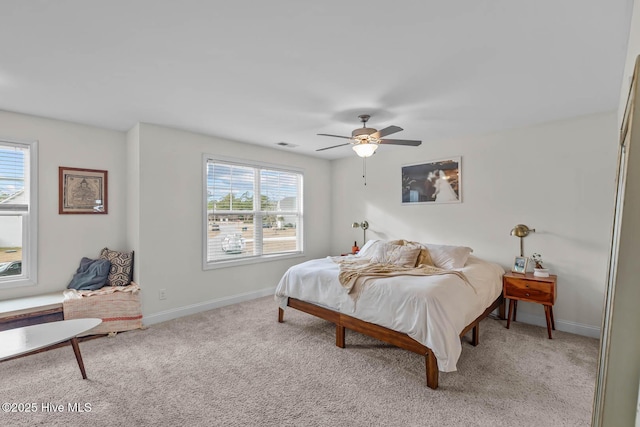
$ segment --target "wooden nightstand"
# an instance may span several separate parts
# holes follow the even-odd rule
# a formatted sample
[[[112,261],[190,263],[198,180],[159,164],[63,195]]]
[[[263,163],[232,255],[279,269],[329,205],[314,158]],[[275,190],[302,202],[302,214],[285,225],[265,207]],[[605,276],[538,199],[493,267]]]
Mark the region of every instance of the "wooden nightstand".
[[[504,298],[509,299],[509,307],[507,319],[507,329],[509,329],[511,320],[511,315],[513,311],[513,320],[516,321],[517,305],[518,300],[542,304],[544,307],[549,339],[552,339],[552,329],[555,330],[555,326],[553,312],[553,308],[556,298],[556,291],[557,275],[551,275],[548,277],[536,277],[531,273],[522,274],[509,272],[503,276],[503,288]]]

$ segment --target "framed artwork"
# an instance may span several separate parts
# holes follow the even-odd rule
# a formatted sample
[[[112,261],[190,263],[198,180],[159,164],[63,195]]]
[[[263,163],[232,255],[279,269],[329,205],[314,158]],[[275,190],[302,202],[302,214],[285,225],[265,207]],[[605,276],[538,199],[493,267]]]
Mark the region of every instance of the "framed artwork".
[[[108,171],[104,170],[85,169],[66,167],[59,167],[59,214],[108,214]]]
[[[512,269],[512,272],[518,273],[525,274],[528,262],[528,258],[526,257],[520,256],[516,256],[514,262]]]
[[[444,159],[431,161],[424,163],[408,165],[402,166],[402,204],[424,204],[447,203],[461,203],[461,157],[452,157]]]

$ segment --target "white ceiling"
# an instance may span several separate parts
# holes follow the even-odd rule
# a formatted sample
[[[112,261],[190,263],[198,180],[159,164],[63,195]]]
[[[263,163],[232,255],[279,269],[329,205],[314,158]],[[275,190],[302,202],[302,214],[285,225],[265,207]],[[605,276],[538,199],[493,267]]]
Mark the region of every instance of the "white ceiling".
[[[406,129],[389,137],[429,141],[538,123],[616,109],[618,105],[633,0],[460,0],[456,1],[434,0],[324,0],[312,2],[296,0],[243,1],[75,0],[42,1],[2,0],[0,7],[0,109],[26,113],[125,131],[138,122],[154,123],[276,148],[281,140],[300,147],[284,149],[331,159],[355,154],[346,146],[318,153],[314,150],[346,141],[315,135],[319,132],[346,135],[359,125],[358,114],[371,113],[370,127],[379,128],[394,124]]]

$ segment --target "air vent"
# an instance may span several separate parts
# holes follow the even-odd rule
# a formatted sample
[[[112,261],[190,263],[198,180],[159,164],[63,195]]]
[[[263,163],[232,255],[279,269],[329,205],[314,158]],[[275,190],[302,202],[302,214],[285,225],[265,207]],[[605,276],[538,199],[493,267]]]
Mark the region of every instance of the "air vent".
[[[293,148],[299,146],[297,145],[285,142],[279,142],[275,144],[282,147],[284,147]]]

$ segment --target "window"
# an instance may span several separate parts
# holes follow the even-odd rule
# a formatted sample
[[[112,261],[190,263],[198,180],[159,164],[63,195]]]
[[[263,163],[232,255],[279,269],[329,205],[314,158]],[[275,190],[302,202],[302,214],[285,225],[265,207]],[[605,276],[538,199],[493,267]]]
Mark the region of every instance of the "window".
[[[205,268],[211,268],[299,254],[303,253],[303,203],[302,194],[303,174],[299,171],[258,163],[248,163],[242,160],[222,159],[205,156],[205,175],[206,179],[205,212],[206,235],[205,242]]]
[[[0,140],[0,287],[6,287],[35,284],[37,271],[36,261],[37,223],[36,207],[37,193],[36,189],[37,181],[37,142],[28,143]]]

